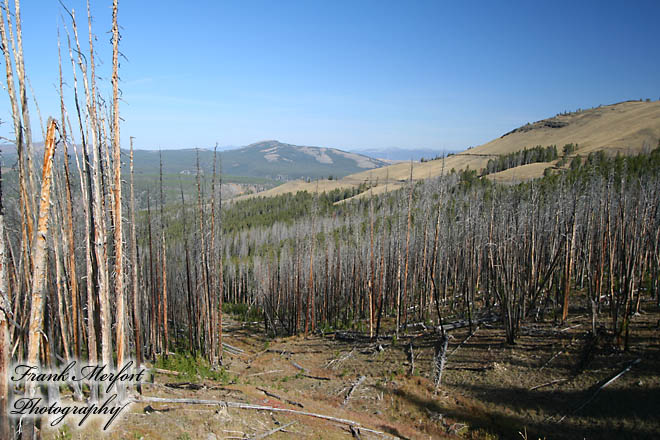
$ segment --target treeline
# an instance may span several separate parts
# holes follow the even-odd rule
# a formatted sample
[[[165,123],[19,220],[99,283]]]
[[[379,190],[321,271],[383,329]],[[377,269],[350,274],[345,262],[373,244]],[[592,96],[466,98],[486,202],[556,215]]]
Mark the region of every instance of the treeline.
[[[369,188],[369,183],[362,183],[356,187],[335,189],[321,194],[315,199],[312,195],[306,192],[288,193],[272,197],[256,197],[231,203],[231,209],[226,209],[224,213],[223,226],[223,233],[230,233],[254,227],[260,227],[269,226],[277,222],[289,224],[298,219],[309,214],[315,202],[320,215],[326,215],[333,210],[334,203],[350,198],[365,191]]]
[[[529,149],[525,148],[522,150],[504,155],[501,155],[496,158],[490,159],[481,174],[482,176],[502,171],[508,169],[532,163],[546,162],[550,162],[558,158],[557,146],[553,145],[545,147],[539,145]]]

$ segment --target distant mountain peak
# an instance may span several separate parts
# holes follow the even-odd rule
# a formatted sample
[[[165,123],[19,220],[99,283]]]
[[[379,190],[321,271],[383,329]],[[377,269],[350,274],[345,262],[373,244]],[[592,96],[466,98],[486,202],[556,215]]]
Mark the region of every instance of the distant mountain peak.
[[[314,178],[341,177],[352,173],[386,166],[387,162],[360,154],[348,152],[328,147],[306,146],[295,145],[275,140],[263,140],[235,150],[225,151],[222,159],[232,174],[264,177],[280,180],[290,180],[304,178]]]

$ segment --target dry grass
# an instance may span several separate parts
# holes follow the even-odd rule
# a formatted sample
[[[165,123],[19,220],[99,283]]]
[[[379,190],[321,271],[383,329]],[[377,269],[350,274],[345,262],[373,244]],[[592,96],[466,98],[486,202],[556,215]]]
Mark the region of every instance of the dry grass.
[[[657,326],[660,312],[656,304],[644,303],[645,313],[633,318],[629,351],[616,350],[607,337],[600,339],[585,363],[585,350],[589,345],[590,317],[585,308],[574,308],[568,324],[559,328],[549,321],[526,324],[515,346],[506,345],[503,331],[498,325],[482,326],[475,335],[449,357],[441,388],[436,395],[430,376],[434,336],[430,333],[413,333],[395,343],[392,339],[381,340],[382,351],[369,341],[345,342],[326,336],[280,338],[270,342],[263,338],[263,329],[226,319],[227,342],[246,351],[240,356],[225,355],[225,365],[235,383],[226,384],[205,380],[206,389],[195,391],[166,388],[162,385],[177,378],[159,375],[155,385],[145,385],[145,395],[176,398],[185,397],[226,400],[301,410],[353,420],[363,426],[403,438],[418,439],[442,438],[501,439],[521,438],[518,433],[526,430],[530,439],[547,438],[652,439],[660,432],[660,370],[660,330]],[[254,436],[290,422],[297,423],[268,438],[351,439],[348,426],[304,416],[198,405],[152,404],[154,412],[144,413],[145,404],[135,404],[106,439],[207,439],[211,432],[219,438]],[[594,386],[620,371],[635,358],[643,359],[632,370],[605,389],[585,408],[574,414],[573,410],[593,394]],[[406,347],[412,338],[416,349],[415,374],[410,376]],[[451,353],[468,334],[468,329],[454,330],[449,349]],[[345,407],[342,403],[351,385],[361,375],[367,376]],[[90,426],[86,431],[70,430],[73,439],[97,438]],[[315,380],[302,374],[293,364],[303,366],[306,375],[324,377],[331,380]],[[362,431],[362,439],[383,438]],[[49,430],[44,437],[53,440],[57,433]],[[553,381],[557,382],[534,390],[530,388]],[[290,404],[286,400],[302,403],[304,409]],[[267,390],[278,397],[267,396],[259,388]]]
[[[487,175],[486,177],[491,180],[498,183],[518,183],[534,179],[543,175],[545,169],[549,167],[553,167],[554,163],[542,162],[544,163],[532,163],[512,168],[499,172]]]
[[[507,154],[536,146],[557,145],[559,153],[564,145],[570,143],[576,143],[580,146],[573,154],[587,155],[591,152],[603,150],[611,154],[635,154],[645,149],[652,149],[656,147],[660,138],[660,102],[643,102],[635,101],[610,105],[566,115],[561,115],[550,119],[566,125],[559,128],[551,128],[542,124],[532,124],[534,129],[517,131],[461,153],[448,157],[445,161],[439,160],[414,164],[413,179],[417,180],[436,177],[453,169],[458,170],[469,168],[475,170],[485,167],[489,159],[495,155]],[[349,175],[342,179],[330,181],[324,180],[319,181],[318,190],[322,192],[338,188],[355,187],[364,182],[378,182],[379,187],[389,183],[388,190],[392,190],[410,177],[410,162],[402,162],[390,166]],[[547,165],[531,164],[512,171],[508,170],[491,178],[497,181],[518,180],[525,180],[540,177]],[[317,182],[294,181],[258,194],[264,196],[273,196],[289,192],[305,191],[316,192]]]

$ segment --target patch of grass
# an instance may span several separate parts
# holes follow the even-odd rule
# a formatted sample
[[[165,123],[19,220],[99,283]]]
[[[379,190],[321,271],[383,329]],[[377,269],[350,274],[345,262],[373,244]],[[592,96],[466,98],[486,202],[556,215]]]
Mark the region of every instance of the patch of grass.
[[[471,427],[467,426],[461,428],[457,433],[461,438],[465,439],[476,440],[476,439],[483,440],[498,440],[501,438],[497,435],[487,430],[481,428],[475,429]]]
[[[263,318],[263,314],[260,308],[251,306],[247,304],[241,303],[233,303],[223,302],[222,309],[223,309],[223,313],[230,314],[236,319],[244,322],[248,322],[261,321]]]
[[[193,357],[190,353],[184,352],[179,352],[165,358],[160,356],[153,367],[180,372],[180,375],[176,378],[186,381],[194,381],[208,379],[220,382],[225,385],[236,381],[236,378],[231,376],[224,368],[217,370],[212,367],[207,360],[201,357]]]
[[[65,423],[58,431],[57,435],[56,436],[56,440],[71,440],[72,438],[72,434],[69,428]]]

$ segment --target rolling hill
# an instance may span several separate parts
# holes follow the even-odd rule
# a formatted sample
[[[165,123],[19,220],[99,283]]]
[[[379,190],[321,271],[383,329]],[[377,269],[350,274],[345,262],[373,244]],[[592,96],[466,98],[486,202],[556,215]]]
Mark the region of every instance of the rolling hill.
[[[273,140],[256,143],[239,149],[224,151],[222,155],[224,172],[233,175],[261,177],[284,181],[303,178],[308,178],[312,179],[331,176],[336,177],[342,177],[353,173],[385,166],[387,162],[362,155],[331,148],[292,145]]]
[[[350,174],[389,165],[388,162],[363,155],[331,148],[292,145],[272,140],[252,144],[242,148],[218,150],[218,168],[222,160],[223,186],[224,194],[228,197],[271,188],[283,182],[297,179],[312,180],[317,179],[340,178]],[[200,166],[205,181],[210,179],[213,168],[213,151],[208,149],[148,150],[136,149],[134,153],[136,188],[139,194],[158,184],[160,169],[160,156],[162,152],[165,193],[168,200],[176,197],[182,184],[185,194],[194,194],[196,190],[195,177],[197,170],[197,159],[198,153]],[[0,156],[3,166],[3,172],[8,172],[11,178],[11,169],[17,161],[15,146],[11,144],[1,144],[0,149]],[[122,166],[124,174],[128,175],[128,151],[122,150]],[[40,161],[39,155],[43,148],[43,143],[35,143],[36,163]],[[61,155],[61,149],[56,152]]]
[[[283,143],[275,140],[270,140],[252,144],[241,148],[218,150],[218,159],[222,159],[222,173],[232,176],[252,177],[270,180],[284,181],[307,178],[311,179],[333,177],[339,178],[354,173],[389,165],[386,161],[372,158],[362,154],[323,147],[301,146]],[[178,149],[176,150],[162,150],[163,172],[167,174],[196,174],[197,149]],[[143,150],[137,149],[134,153],[134,158],[136,174],[158,174],[160,167],[160,152],[156,150]],[[212,172],[213,151],[209,149],[199,149],[199,161],[202,172],[207,173]],[[2,144],[0,148],[6,166],[16,161],[15,147],[11,144]],[[42,151],[42,143],[35,143],[35,152]],[[123,162],[128,162],[128,151],[122,151],[125,156]]]
[[[413,179],[417,180],[438,176],[453,169],[458,170],[469,168],[479,171],[483,169],[490,159],[537,146],[556,145],[560,153],[563,146],[570,143],[577,144],[577,149],[571,153],[571,157],[577,155],[585,156],[592,152],[603,151],[609,154],[631,154],[656,147],[660,138],[660,101],[628,101],[559,115],[517,128],[485,144],[449,156],[444,160],[436,160],[413,164]],[[410,162],[402,163],[349,175],[342,179],[330,182],[325,181],[308,183],[297,181],[288,183],[258,194],[263,197],[302,190],[313,191],[356,186],[366,181],[377,182],[374,193],[399,188],[410,176]],[[524,165],[489,175],[491,179],[502,182],[528,180],[541,176],[546,168],[558,165],[556,161]]]

